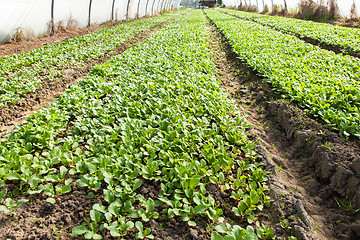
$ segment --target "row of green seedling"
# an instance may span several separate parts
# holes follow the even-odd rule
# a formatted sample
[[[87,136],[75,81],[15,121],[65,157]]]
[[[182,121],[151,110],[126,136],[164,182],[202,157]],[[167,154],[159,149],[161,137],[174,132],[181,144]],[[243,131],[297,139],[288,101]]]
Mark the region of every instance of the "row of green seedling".
[[[4,106],[8,103],[13,103],[19,101],[25,95],[38,89],[44,80],[51,81],[61,78],[65,73],[66,68],[76,71],[82,68],[88,61],[100,59],[106,54],[111,52],[122,44],[143,31],[147,30],[174,17],[173,14],[166,14],[151,18],[143,19],[123,24],[110,28],[106,28],[90,34],[66,40],[62,43],[40,48],[27,53],[7,57],[0,59],[0,107]]]
[[[261,24],[268,26],[285,33],[294,34],[301,37],[315,40],[315,41],[329,45],[338,47],[345,52],[352,51],[360,53],[360,29],[356,28],[351,28],[316,22],[284,17],[266,15],[246,12],[232,10],[226,9],[219,9],[220,11],[232,14],[243,19],[254,21]]]
[[[359,111],[360,103],[360,85],[359,81],[360,75],[360,59],[344,55],[338,55],[307,43],[293,36],[282,33],[260,24],[244,20],[213,10],[207,10],[207,14],[227,39],[238,56],[245,61],[268,81],[272,84],[275,90],[281,93],[283,97],[288,98],[296,102],[310,114],[323,120],[326,126],[347,136],[352,135],[360,137],[359,131],[360,121]]]
[[[200,221],[206,222],[213,231],[212,239],[270,239],[274,237],[273,230],[260,224],[255,213],[270,205],[266,174],[261,170],[254,144],[247,136],[249,126],[237,110],[235,102],[228,99],[215,77],[215,67],[207,42],[204,18],[200,11],[194,11],[167,25],[141,44],[136,45],[108,62],[93,68],[90,75],[69,89],[49,108],[44,108],[30,117],[27,121],[2,142],[0,148],[0,176],[3,195],[3,210],[11,200],[6,193],[8,184],[18,181],[25,197],[32,194],[45,195],[50,203],[57,204],[57,198],[72,193],[71,183],[75,182],[77,186],[88,192],[89,199],[95,196],[103,198],[103,204],[93,204],[85,223],[73,229],[72,235],[82,235],[88,239],[100,239],[104,237],[123,237],[133,232],[138,239],[153,238],[150,227],[145,229],[143,224],[162,215],[168,219],[175,217],[193,227]],[[208,190],[211,185],[218,187],[218,191],[224,191],[234,200],[232,220],[228,218]],[[160,191],[153,198],[143,195],[140,189],[145,180],[159,187]]]

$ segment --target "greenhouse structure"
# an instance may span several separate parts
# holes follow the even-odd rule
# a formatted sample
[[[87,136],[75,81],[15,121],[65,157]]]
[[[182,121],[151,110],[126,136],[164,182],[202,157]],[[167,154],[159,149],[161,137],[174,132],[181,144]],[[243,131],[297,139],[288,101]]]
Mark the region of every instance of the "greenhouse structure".
[[[0,0],[0,240],[47,239],[68,240],[91,239],[224,240],[358,240],[360,236],[360,32],[359,2],[351,0],[167,0]]]

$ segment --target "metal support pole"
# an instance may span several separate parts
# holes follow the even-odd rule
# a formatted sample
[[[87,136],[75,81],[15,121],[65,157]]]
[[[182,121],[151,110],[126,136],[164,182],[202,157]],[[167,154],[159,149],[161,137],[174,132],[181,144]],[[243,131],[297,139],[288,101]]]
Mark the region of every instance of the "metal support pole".
[[[91,23],[91,12],[92,0],[90,0],[89,5],[88,21],[88,25],[87,26],[89,27]]]
[[[162,10],[166,10],[167,1],[169,0],[164,0],[162,6]]]
[[[151,13],[153,13],[150,15],[154,15],[154,9],[155,1],[157,0],[153,0],[152,9]]]
[[[51,30],[50,35],[54,35],[55,31],[54,16],[54,0],[52,0],[51,5]]]
[[[172,10],[173,1],[171,0],[169,0],[167,4],[167,8],[168,10]]]
[[[161,9],[160,9],[162,5],[163,1],[159,1],[158,7],[157,8],[159,13],[161,13]]]
[[[115,20],[114,19],[114,12],[115,0],[113,0],[112,6],[111,17],[111,21]]]
[[[141,0],[138,0],[137,13],[137,17],[139,18],[140,17],[139,10]]]
[[[145,15],[147,15],[148,11],[148,6],[149,0],[147,0],[145,10]]]
[[[126,20],[130,19],[129,18],[129,11],[130,1],[132,0],[128,0],[126,14]]]

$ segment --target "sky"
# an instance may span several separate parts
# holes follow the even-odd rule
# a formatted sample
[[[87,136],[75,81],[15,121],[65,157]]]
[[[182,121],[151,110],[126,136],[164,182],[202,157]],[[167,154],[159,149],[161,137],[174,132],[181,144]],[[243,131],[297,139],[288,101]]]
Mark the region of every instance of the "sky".
[[[353,0],[337,0],[340,9],[340,13],[344,16],[348,16],[350,13],[350,9],[353,2]],[[297,6],[300,2],[300,0],[286,0],[289,9],[290,8],[296,8]],[[238,5],[240,1],[241,0],[223,0],[223,3],[228,6],[233,5],[235,5],[235,1]],[[355,3],[357,8],[357,12],[359,16],[360,14],[360,1],[356,0]],[[274,4],[279,4],[283,5],[284,1],[282,0],[274,0]],[[270,8],[271,6],[271,0],[264,0],[266,5],[267,4]],[[260,6],[259,5],[261,11],[262,9],[262,0],[257,0]],[[251,0],[252,4],[256,4],[256,0]],[[319,0],[314,0],[315,2],[319,2]],[[247,0],[248,4],[249,0]],[[327,2],[327,0],[324,1]]]

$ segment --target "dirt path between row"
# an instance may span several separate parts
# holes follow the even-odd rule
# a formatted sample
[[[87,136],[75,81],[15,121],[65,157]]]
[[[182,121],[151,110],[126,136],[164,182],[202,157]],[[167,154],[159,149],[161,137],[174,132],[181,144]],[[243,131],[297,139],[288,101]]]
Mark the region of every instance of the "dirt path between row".
[[[269,181],[272,197],[274,201],[269,214],[278,239],[283,239],[292,235],[300,239],[336,239],[351,240],[360,238],[360,213],[357,209],[360,202],[355,203],[359,196],[359,180],[355,173],[349,170],[357,167],[360,159],[360,149],[358,140],[354,139],[345,141],[339,134],[331,132],[324,128],[316,121],[308,116],[294,104],[281,100],[280,96],[273,92],[271,85],[265,82],[245,63],[240,61],[232,51],[231,47],[212,23],[208,20],[210,34],[209,39],[209,44],[214,53],[214,61],[217,66],[217,78],[221,81],[224,88],[236,102],[248,121],[252,126],[252,136],[258,143],[258,151],[262,156],[265,170],[269,172]],[[351,187],[349,181],[353,186],[353,195],[346,195],[344,189]]]
[[[75,70],[69,69],[65,70],[65,75],[54,81],[43,81],[40,87],[33,92],[28,94],[25,98],[13,104],[10,104],[5,108],[0,109],[0,138],[7,137],[9,133],[13,130],[15,126],[20,124],[36,111],[40,110],[42,107],[47,105],[60,96],[62,92],[70,86],[86,76],[87,76],[93,66],[104,63],[112,57],[120,54],[127,50],[134,44],[142,42],[148,38],[152,34],[164,26],[167,22],[155,26],[150,29],[139,34],[122,44],[114,50],[106,54],[103,58],[95,60],[88,61],[86,66],[79,70]]]

